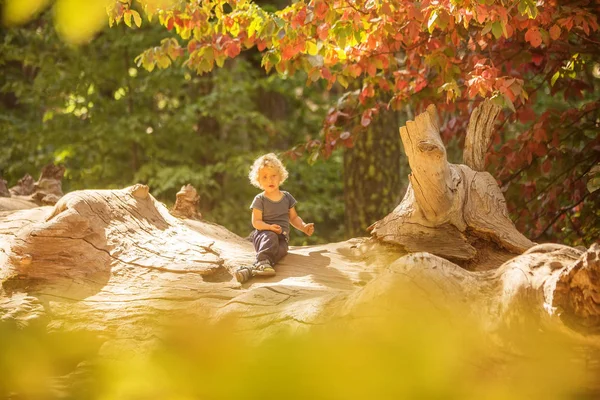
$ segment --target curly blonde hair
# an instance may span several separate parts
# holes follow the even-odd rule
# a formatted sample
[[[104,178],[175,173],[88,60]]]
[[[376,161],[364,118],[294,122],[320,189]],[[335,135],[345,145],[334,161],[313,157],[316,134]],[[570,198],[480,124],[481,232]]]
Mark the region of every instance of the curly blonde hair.
[[[259,173],[262,168],[269,167],[278,170],[280,177],[280,186],[288,177],[288,172],[283,164],[279,159],[274,153],[270,153],[262,156],[255,160],[251,167],[250,171],[248,176],[251,184],[257,188],[262,189],[259,182]]]

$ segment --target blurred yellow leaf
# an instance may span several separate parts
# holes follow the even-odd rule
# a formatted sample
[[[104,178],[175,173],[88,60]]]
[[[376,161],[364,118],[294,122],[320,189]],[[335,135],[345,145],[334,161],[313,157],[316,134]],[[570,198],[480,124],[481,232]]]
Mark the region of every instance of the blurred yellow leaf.
[[[123,18],[125,23],[128,27],[132,27],[131,21],[132,17],[132,15],[130,11],[125,11],[123,15]]]
[[[50,0],[30,0],[26,1],[20,0],[6,0],[2,6],[2,23],[5,25],[17,25],[25,23],[29,21],[45,8],[49,4]]]
[[[106,0],[85,1],[74,0],[57,0],[54,8],[54,12],[56,29],[65,41],[74,44],[81,44],[87,42],[98,32],[107,25],[108,20],[106,12],[106,7],[110,1]]]
[[[142,21],[140,14],[136,11],[135,10],[131,10],[131,13],[133,17],[135,24],[138,28],[141,27]]]

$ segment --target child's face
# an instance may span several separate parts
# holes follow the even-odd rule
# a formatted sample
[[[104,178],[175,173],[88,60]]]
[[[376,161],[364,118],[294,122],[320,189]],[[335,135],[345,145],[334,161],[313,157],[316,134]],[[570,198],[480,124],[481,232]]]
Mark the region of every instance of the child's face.
[[[270,192],[278,190],[281,179],[279,172],[277,169],[270,167],[264,167],[259,170],[259,176],[258,180],[261,187],[265,192]]]

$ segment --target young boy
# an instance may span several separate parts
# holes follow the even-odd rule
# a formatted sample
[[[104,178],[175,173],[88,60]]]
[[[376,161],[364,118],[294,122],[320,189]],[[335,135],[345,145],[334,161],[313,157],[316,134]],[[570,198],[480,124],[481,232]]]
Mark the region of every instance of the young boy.
[[[244,282],[256,275],[269,276],[275,275],[274,265],[287,254],[290,229],[290,224],[310,237],[314,231],[314,224],[304,222],[297,213],[295,207],[296,201],[292,195],[285,191],[280,191],[280,185],[288,178],[288,172],[275,154],[271,153],[259,157],[253,164],[249,174],[250,183],[264,191],[255,197],[250,207],[252,211],[252,224],[255,229],[251,235],[256,253],[256,261],[252,267],[242,267],[236,271],[235,275],[238,282]]]

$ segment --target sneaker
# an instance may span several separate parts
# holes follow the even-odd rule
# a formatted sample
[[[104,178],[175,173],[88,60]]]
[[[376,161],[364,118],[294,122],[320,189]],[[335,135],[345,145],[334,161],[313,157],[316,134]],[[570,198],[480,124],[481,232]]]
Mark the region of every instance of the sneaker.
[[[270,262],[267,260],[261,260],[254,264],[254,266],[252,270],[252,276],[273,276],[276,274],[274,269]]]
[[[243,283],[249,280],[253,275],[253,274],[250,267],[241,267],[236,271],[235,272],[235,276],[236,280],[240,283]]]

